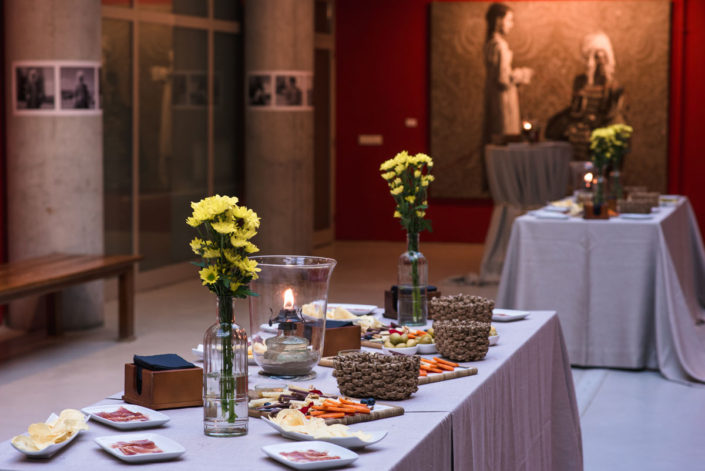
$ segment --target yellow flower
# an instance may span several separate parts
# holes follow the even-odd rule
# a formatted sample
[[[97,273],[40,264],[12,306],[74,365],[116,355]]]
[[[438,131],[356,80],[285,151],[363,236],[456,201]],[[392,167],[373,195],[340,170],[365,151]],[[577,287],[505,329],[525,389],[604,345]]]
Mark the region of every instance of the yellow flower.
[[[425,211],[416,211],[416,215],[421,218],[423,218],[425,215],[426,214]]]
[[[392,186],[397,186],[402,185],[402,181],[401,178],[397,178],[392,182]]]
[[[236,292],[239,287],[242,286],[242,283],[236,282],[232,282],[230,286],[232,292]]]
[[[385,172],[394,167],[395,163],[394,163],[393,159],[389,159],[381,164],[380,167],[380,171],[385,171]]]
[[[415,170],[414,175],[417,178],[421,177],[422,174],[420,170]]]
[[[411,195],[407,196],[404,199],[410,203],[414,203],[415,201],[415,196]]]
[[[236,227],[233,221],[223,221],[219,222],[215,222],[211,223],[212,228],[217,232],[221,234],[229,234],[235,231]]]
[[[199,226],[202,222],[202,221],[194,217],[188,217],[186,220],[186,222],[189,226],[194,227],[195,227]]]
[[[202,255],[203,258],[216,258],[220,256],[220,252],[216,249],[209,248],[205,249]]]
[[[390,180],[394,178],[395,178],[396,174],[395,172],[387,172],[383,174],[382,173],[382,178],[386,180]]]
[[[208,266],[199,271],[200,278],[203,280],[203,285],[211,285],[217,282],[219,278],[216,266]]]
[[[195,238],[190,242],[190,246],[194,253],[199,254],[199,250],[203,248],[205,244],[203,240],[199,238]]]
[[[403,190],[403,186],[399,186],[390,190],[390,193],[393,195],[399,195]]]
[[[399,211],[394,211],[394,213],[393,217],[396,218],[401,218],[401,215]]]
[[[225,249],[224,252],[225,257],[228,261],[234,265],[237,265],[241,259],[241,258],[234,250],[230,249]]]
[[[250,242],[247,242],[244,248],[247,253],[254,253],[259,251],[259,248]]]

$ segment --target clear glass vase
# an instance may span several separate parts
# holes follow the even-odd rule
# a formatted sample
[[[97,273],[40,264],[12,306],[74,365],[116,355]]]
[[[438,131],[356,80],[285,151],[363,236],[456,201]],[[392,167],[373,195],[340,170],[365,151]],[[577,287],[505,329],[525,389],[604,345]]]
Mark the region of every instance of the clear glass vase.
[[[609,175],[610,175],[610,193],[613,198],[617,200],[623,199],[623,189],[620,170],[612,170]]]
[[[607,209],[605,206],[606,201],[605,194],[605,179],[602,173],[598,173],[594,187],[593,198],[594,213],[599,216],[604,208],[605,212]]]
[[[397,317],[399,325],[420,326],[426,324],[428,310],[427,301],[428,267],[426,258],[419,250],[419,233],[407,233],[407,251],[401,254],[398,264],[398,280]]]
[[[204,379],[203,390],[204,412],[204,431],[205,435],[223,437],[245,435],[248,430],[247,387],[248,375],[247,352],[248,347],[247,335],[244,329],[234,323],[233,296],[217,296],[217,320],[206,332],[204,338]]]

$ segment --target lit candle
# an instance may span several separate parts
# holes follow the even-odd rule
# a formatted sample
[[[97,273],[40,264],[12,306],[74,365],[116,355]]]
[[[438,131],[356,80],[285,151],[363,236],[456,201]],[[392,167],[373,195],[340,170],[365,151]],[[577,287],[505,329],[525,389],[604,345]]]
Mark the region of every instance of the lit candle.
[[[532,125],[530,121],[526,121],[525,119],[522,124],[524,131],[531,131],[532,127]]]
[[[283,307],[286,310],[294,310],[294,300],[293,289],[289,288],[285,290],[283,298],[284,298],[284,302]]]
[[[584,175],[585,189],[590,189],[594,177],[592,172],[588,172]]]

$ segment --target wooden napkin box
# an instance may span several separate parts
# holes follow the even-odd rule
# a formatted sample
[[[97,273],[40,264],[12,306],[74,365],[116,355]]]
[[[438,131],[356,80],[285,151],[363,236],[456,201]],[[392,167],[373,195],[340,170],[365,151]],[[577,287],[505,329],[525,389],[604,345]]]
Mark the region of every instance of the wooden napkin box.
[[[129,403],[144,406],[155,410],[196,406],[203,406],[202,392],[203,388],[203,369],[199,367],[173,370],[153,371],[142,368],[142,386],[141,395],[137,391],[136,380],[137,368],[133,363],[125,364],[125,383],[123,400]]]
[[[396,299],[392,290],[385,290],[385,309],[383,317],[396,320],[398,318],[397,313]],[[440,290],[436,290],[431,291],[427,291],[427,298],[429,301],[433,298],[441,296]],[[433,319],[429,311],[428,320]]]
[[[322,357],[333,356],[337,355],[339,351],[350,349],[360,349],[361,345],[361,329],[359,325],[352,325],[341,327],[331,327],[325,329],[324,344]],[[306,337],[315,344],[316,336],[320,336],[321,329],[319,327],[305,326],[298,323],[296,331],[298,336]],[[304,329],[310,332],[311,337],[304,333]]]

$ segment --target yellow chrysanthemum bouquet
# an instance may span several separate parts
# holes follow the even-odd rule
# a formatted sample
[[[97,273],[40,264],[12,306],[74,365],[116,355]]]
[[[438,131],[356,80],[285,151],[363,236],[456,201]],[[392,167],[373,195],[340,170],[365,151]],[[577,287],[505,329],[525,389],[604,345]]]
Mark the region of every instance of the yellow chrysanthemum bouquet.
[[[419,251],[419,233],[424,230],[432,230],[430,221],[425,219],[428,203],[427,198],[429,185],[435,178],[429,173],[434,164],[430,156],[420,153],[412,156],[407,151],[402,151],[393,158],[382,163],[380,167],[381,176],[387,182],[390,192],[396,204],[394,217],[399,218],[402,227],[407,231],[408,249],[400,258],[398,272],[397,312],[399,323],[403,325],[421,325],[425,323],[427,314],[427,270],[426,259]]]
[[[590,141],[591,158],[598,177],[598,183],[595,190],[595,204],[602,204],[604,200],[603,190],[601,182],[604,178],[605,169],[609,166],[612,170],[612,191],[617,199],[622,199],[621,173],[622,161],[629,149],[630,140],[633,132],[632,127],[624,124],[615,124],[606,127],[598,128],[592,131]]]
[[[233,298],[243,298],[254,294],[249,289],[249,282],[257,278],[257,262],[249,259],[248,255],[259,250],[250,240],[257,234],[260,223],[257,213],[245,207],[237,205],[238,198],[216,195],[191,204],[194,213],[185,221],[200,234],[189,243],[193,252],[201,257],[201,261],[193,263],[202,268],[199,272],[202,284],[217,295],[217,322],[206,331],[204,338],[204,434],[215,436],[233,436],[247,433],[247,402],[246,395],[247,373],[247,333],[234,322]],[[238,393],[238,387],[245,390]]]
[[[249,259],[248,255],[259,250],[250,240],[257,234],[260,223],[257,213],[245,207],[237,205],[238,198],[216,195],[201,200],[197,203],[190,203],[194,213],[186,221],[188,225],[197,229],[200,237],[195,238],[189,243],[194,253],[202,257],[202,261],[194,263],[202,268],[199,272],[203,284],[219,296],[230,296],[244,298],[251,294],[248,288],[248,283],[257,277],[257,262]]]
[[[392,196],[396,203],[394,217],[399,218],[402,226],[409,234],[417,234],[424,230],[431,230],[430,221],[424,219],[428,206],[427,195],[429,185],[435,178],[429,173],[434,164],[430,156],[420,153],[413,156],[406,151],[402,151],[393,158],[384,162],[380,167],[383,179],[387,181]]]

